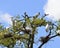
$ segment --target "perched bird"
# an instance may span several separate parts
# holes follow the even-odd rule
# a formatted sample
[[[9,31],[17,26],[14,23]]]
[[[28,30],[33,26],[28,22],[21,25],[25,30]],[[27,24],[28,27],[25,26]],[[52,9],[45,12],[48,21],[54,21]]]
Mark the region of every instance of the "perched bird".
[[[25,31],[26,29],[26,33],[30,34],[32,32],[32,28],[28,26],[26,26]]]
[[[46,32],[48,32],[49,28],[49,24],[47,24],[45,28],[46,28]]]
[[[47,24],[45,28],[46,28],[46,32],[48,32],[51,28],[52,30],[52,25],[51,24]]]
[[[32,28],[28,25],[26,26],[24,26],[22,30],[24,33],[31,34],[32,30]]]
[[[59,34],[60,34],[60,30],[57,30],[56,33]]]

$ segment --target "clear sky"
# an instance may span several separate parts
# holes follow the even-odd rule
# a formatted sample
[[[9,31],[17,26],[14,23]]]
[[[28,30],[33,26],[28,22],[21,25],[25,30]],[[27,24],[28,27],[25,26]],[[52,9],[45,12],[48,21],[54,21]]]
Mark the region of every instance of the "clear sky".
[[[35,13],[37,13],[40,12],[42,16],[44,14],[44,9],[43,9],[48,0],[0,0],[0,17],[1,19],[0,20],[1,23],[3,23],[6,27],[7,25],[10,26],[8,25],[10,23],[10,19],[9,18],[10,16],[14,16],[18,14],[23,15],[24,12],[27,12],[27,14],[29,14],[29,15],[35,15]],[[55,41],[50,41],[47,44],[44,45],[43,48],[59,48],[60,47],[60,40],[59,37],[56,37],[57,38],[51,39]],[[38,38],[40,35],[43,35],[47,33],[42,33],[42,32],[45,32],[45,30],[44,30],[45,28],[43,27],[43,28],[41,28],[41,33],[39,32]],[[34,45],[34,48],[37,48],[37,45]],[[8,16],[9,16],[9,17]],[[8,23],[7,23],[8,22]],[[55,39],[55,40],[54,39]]]
[[[0,11],[5,12],[6,14],[6,12],[12,15],[19,14],[23,14],[26,10],[27,13],[32,15],[38,12],[42,12],[41,13],[43,12],[43,7],[46,2],[46,0],[35,0],[37,1],[33,0],[0,0]]]

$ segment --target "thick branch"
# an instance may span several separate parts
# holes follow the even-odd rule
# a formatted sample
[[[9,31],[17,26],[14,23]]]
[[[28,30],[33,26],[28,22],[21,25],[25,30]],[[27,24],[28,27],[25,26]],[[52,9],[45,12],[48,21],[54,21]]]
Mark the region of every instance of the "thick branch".
[[[41,47],[51,39],[59,35],[57,35],[57,34],[48,38],[50,39],[48,40],[47,41],[42,43],[38,48],[43,48]]]
[[[42,48],[42,46],[46,43],[42,43],[38,48]]]
[[[34,38],[34,34],[32,34],[32,36],[31,47],[29,48],[33,48]]]
[[[28,45],[27,43],[28,47],[29,48],[30,48],[31,37],[31,33],[29,36]]]
[[[57,34],[55,35],[50,37],[50,39],[55,38],[53,37],[59,36]]]

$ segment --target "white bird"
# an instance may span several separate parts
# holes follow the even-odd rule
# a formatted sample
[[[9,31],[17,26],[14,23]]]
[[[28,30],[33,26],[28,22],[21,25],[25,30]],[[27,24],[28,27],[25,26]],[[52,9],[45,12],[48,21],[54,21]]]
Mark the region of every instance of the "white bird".
[[[59,34],[60,34],[60,30],[57,30],[56,33]]]
[[[49,24],[47,24],[45,28],[46,28],[46,32],[48,32],[49,28]]]
[[[27,31],[28,30],[32,30],[33,29],[29,26],[26,26]]]
[[[47,24],[45,28],[46,28],[46,32],[48,32],[52,27],[52,25],[48,24]]]
[[[26,30],[31,33],[32,32],[32,28],[30,26],[26,26]]]

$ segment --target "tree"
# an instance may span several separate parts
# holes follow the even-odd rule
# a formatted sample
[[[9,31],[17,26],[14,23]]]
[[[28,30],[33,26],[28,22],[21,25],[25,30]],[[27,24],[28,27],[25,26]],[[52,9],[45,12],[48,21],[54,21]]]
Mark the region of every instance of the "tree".
[[[16,43],[16,41],[18,41],[19,40],[20,41],[20,44],[23,43],[25,48],[33,48],[33,44],[36,43],[34,42],[35,35],[38,34],[37,29],[38,27],[41,27],[43,26],[46,27],[46,32],[48,32],[48,35],[40,37],[40,39],[38,41],[41,42],[41,45],[38,48],[42,48],[43,45],[53,38],[57,36],[60,36],[60,28],[59,27],[60,26],[59,23],[60,21],[56,22],[56,23],[53,23],[51,21],[48,21],[44,19],[48,14],[44,14],[44,16],[41,17],[39,17],[40,16],[40,13],[38,13],[35,15],[33,16],[29,16],[25,11],[24,15],[22,17],[23,19],[21,19],[19,15],[15,17],[11,17],[12,25],[9,28],[7,28],[0,24],[0,44],[4,45],[5,46],[9,48],[13,48]],[[53,32],[56,32],[53,35],[52,34]],[[21,48],[24,48],[21,46]],[[57,23],[57,25],[55,25]],[[52,36],[51,36],[52,35]]]

